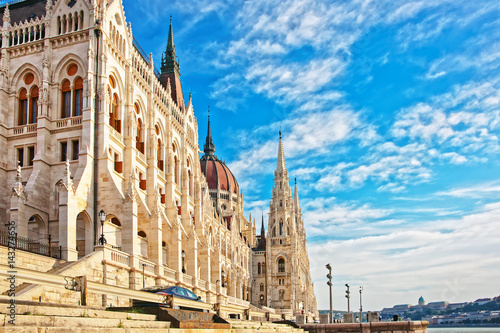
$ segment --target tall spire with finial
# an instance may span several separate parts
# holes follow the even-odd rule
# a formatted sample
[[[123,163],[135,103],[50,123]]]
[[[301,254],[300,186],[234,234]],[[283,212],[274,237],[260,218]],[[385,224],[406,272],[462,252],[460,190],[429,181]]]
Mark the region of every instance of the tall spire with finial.
[[[210,156],[214,155],[215,151],[215,147],[211,134],[210,114],[210,106],[208,106],[208,126],[206,140],[204,147],[204,151],[206,156]]]
[[[283,145],[282,140],[281,131],[279,131],[279,148],[278,153],[277,166],[276,171],[281,174],[283,174],[286,169],[286,168]]]
[[[261,239],[265,239],[265,234],[264,221],[264,217],[262,213],[262,217],[261,232]]]
[[[298,192],[297,180],[295,177],[294,199],[294,205],[296,210],[299,211],[300,209],[299,195]]]
[[[168,37],[167,46],[166,50],[162,56],[160,71],[161,71],[160,77],[160,81],[164,87],[167,87],[168,79],[170,79],[171,96],[175,103],[180,107],[184,107],[184,102],[180,78],[180,66],[176,54],[175,50],[175,46],[173,36],[172,17],[170,17],[170,23]]]

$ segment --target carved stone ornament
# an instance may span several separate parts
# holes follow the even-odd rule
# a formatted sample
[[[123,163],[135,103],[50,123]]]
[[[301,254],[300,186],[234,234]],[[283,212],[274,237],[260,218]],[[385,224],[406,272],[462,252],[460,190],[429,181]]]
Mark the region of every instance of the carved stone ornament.
[[[41,91],[41,95],[40,102],[43,104],[49,104],[49,92],[47,88],[45,87],[43,87]]]
[[[136,198],[135,182],[134,179],[133,172],[131,172],[129,178],[128,186],[125,195],[124,202],[129,202],[127,201],[135,202]]]
[[[47,49],[45,49],[43,53],[43,61],[42,63],[44,68],[49,68],[50,63],[49,56],[49,50]]]
[[[24,186],[22,183],[21,171],[21,167],[19,163],[18,164],[16,174],[15,182],[13,187],[11,196],[15,196],[19,197],[25,204],[27,201],[27,196],[24,190]]]
[[[63,177],[57,184],[59,192],[60,191],[71,191],[75,194],[75,190],[73,184],[73,179],[72,181],[71,176],[69,160],[67,159],[65,164],[65,168],[64,172]]]
[[[169,97],[171,94],[170,78],[168,78],[167,81],[167,93]]]
[[[11,22],[10,16],[10,12],[8,4],[6,4],[3,17],[3,23],[7,23],[10,24]]]

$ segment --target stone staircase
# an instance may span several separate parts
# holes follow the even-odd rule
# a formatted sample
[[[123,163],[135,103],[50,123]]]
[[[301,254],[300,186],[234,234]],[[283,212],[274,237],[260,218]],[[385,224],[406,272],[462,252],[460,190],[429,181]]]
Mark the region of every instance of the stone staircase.
[[[115,312],[107,311],[100,309],[81,307],[51,306],[47,304],[38,305],[32,304],[16,304],[15,326],[8,324],[11,318],[8,314],[10,313],[9,304],[3,302],[0,306],[0,333],[14,333],[18,332],[35,333],[54,333],[67,332],[78,333],[89,332],[93,333],[102,332],[169,332],[170,322],[166,322],[156,321],[156,316],[146,314]]]
[[[304,331],[303,329],[290,327],[291,326],[269,322],[245,321],[246,320],[229,319],[228,321],[231,325],[233,332],[246,332],[247,329],[249,332],[272,333],[276,332],[276,333],[280,332],[284,333],[293,332],[299,333]]]
[[[239,320],[230,320],[232,329],[207,329],[185,328],[170,328],[171,323],[166,321],[158,321],[155,315],[126,312],[117,312],[96,308],[55,305],[31,302],[23,302],[15,305],[15,326],[9,325],[10,315],[9,303],[0,303],[0,333],[61,333],[65,332],[78,333],[162,333],[248,333],[252,332],[271,333],[304,332],[303,330],[280,324]]]

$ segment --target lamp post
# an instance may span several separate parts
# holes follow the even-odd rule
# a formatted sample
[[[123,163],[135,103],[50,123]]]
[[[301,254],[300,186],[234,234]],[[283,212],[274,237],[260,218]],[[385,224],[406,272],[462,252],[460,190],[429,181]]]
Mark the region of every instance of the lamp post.
[[[329,315],[330,313],[329,320],[330,318],[330,323],[333,323],[333,315],[332,296],[332,274],[331,276],[332,269],[331,265],[328,263],[326,266],[329,272],[327,275],[328,280],[327,285],[329,286],[330,302],[330,310]]]
[[[106,218],[106,213],[102,210],[98,213],[101,224],[101,235],[99,239],[99,244],[101,245],[105,245],[107,242],[104,235],[104,230],[103,228],[104,222]]]
[[[186,274],[185,263],[185,259],[186,253],[183,249],[181,253],[182,257],[182,273],[185,274]]]
[[[346,292],[346,296],[345,296],[347,299],[347,309],[348,311],[346,312],[350,313],[350,293],[349,288],[350,288],[349,284],[346,283],[345,285],[347,288]]]
[[[361,286],[359,287],[360,299],[360,313],[359,317],[360,319],[360,323],[362,323],[362,296],[363,286]]]
[[[146,264],[144,263],[142,263],[143,273],[142,271],[143,283],[143,288],[145,288],[145,268]]]

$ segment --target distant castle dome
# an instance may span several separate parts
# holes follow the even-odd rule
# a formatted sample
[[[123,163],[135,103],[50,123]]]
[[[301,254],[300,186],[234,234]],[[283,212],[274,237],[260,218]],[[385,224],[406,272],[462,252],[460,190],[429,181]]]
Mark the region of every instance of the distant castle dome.
[[[239,187],[236,179],[228,167],[215,156],[215,147],[211,136],[210,117],[209,115],[208,122],[208,128],[206,140],[204,147],[204,154],[200,161],[201,170],[205,176],[210,189],[215,189],[219,188],[225,191],[230,191],[236,194],[239,194]]]
[[[421,305],[425,305],[425,301],[423,297],[421,296],[418,301],[418,304]]]

